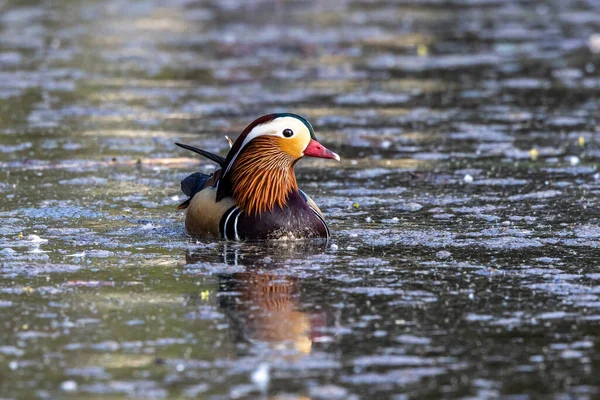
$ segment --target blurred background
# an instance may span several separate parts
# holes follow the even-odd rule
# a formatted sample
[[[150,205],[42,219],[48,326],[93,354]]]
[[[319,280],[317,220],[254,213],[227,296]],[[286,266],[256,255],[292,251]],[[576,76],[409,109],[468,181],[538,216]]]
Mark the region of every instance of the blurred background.
[[[266,396],[302,399],[391,398],[537,398],[541,396],[592,398],[598,395],[600,292],[597,250],[600,245],[598,198],[600,190],[598,131],[600,79],[600,1],[454,0],[218,1],[186,0],[0,0],[0,361],[0,398],[241,398]],[[315,198],[330,223],[334,239],[328,244],[293,243],[245,244],[198,241],[186,237],[177,204],[184,200],[178,182],[193,171],[210,172],[215,166],[173,145],[176,140],[222,154],[229,150],[225,135],[235,138],[250,121],[270,112],[295,112],[310,120],[320,141],[341,155],[342,163],[303,159],[296,169],[300,186]]]

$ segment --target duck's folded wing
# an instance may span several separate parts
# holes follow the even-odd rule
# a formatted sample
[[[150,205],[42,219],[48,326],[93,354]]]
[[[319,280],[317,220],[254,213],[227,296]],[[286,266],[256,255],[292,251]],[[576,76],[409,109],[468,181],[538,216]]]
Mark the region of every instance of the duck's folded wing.
[[[324,216],[322,212],[315,202],[313,201],[311,197],[301,190],[299,190],[299,192],[302,197],[307,203],[321,218],[322,219],[324,219]]]

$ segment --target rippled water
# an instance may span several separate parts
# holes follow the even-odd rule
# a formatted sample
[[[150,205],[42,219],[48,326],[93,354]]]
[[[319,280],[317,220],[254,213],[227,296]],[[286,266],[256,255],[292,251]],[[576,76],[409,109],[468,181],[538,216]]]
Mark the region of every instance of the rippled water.
[[[598,396],[600,299],[598,200],[600,185],[598,131],[600,80],[600,1],[355,1],[72,1],[0,0],[0,398],[179,398],[239,398],[283,395],[293,398],[535,398],[552,393],[587,398]],[[334,239],[328,244],[295,242],[253,243],[195,242],[184,235],[179,181],[193,170],[210,171],[213,166],[172,144],[181,141],[224,154],[229,147],[223,135],[233,136],[258,115],[279,111],[302,113],[314,124],[319,139],[342,156],[342,163],[304,159],[296,169],[301,187],[313,196],[329,220]]]

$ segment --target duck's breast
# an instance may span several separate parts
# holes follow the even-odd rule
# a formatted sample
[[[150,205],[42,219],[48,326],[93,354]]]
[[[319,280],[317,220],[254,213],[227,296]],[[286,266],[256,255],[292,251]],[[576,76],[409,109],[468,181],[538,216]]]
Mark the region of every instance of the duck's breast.
[[[267,211],[259,215],[248,215],[237,207],[230,208],[221,218],[220,229],[224,238],[232,240],[272,239],[285,238],[295,239],[306,238],[329,238],[329,231],[327,225],[320,213],[310,205],[301,193],[294,191],[290,195],[286,206],[282,209],[276,206],[271,212]]]

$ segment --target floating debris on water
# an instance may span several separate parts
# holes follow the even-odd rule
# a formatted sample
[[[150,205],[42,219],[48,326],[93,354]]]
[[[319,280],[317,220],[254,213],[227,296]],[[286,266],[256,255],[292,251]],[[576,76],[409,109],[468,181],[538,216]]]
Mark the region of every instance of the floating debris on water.
[[[579,164],[580,162],[580,161],[579,157],[575,156],[571,156],[567,158],[571,166],[575,166]]]
[[[537,160],[539,156],[539,151],[537,149],[533,148],[529,151],[529,155],[532,161],[537,161]]]
[[[62,382],[60,386],[62,391],[69,392],[76,392],[78,388],[78,383],[72,380],[69,380],[67,381]]]
[[[270,380],[270,366],[265,363],[260,363],[257,368],[251,375],[251,380],[262,393],[267,393],[268,391]]]

